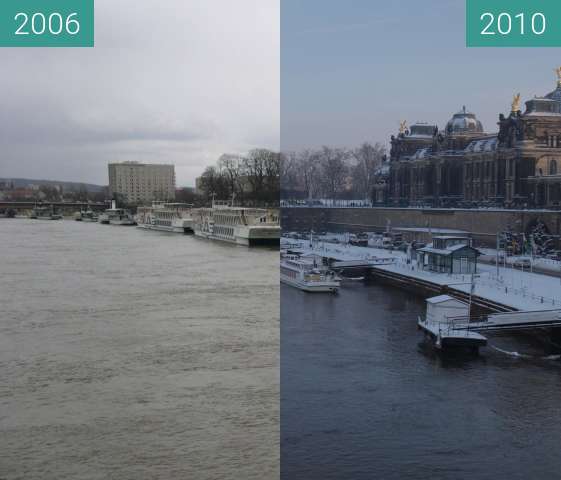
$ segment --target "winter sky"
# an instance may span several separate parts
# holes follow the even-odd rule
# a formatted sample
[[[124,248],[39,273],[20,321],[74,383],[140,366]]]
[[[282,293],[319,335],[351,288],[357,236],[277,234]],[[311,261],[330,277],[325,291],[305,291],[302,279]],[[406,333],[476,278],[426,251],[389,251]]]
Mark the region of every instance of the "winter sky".
[[[443,128],[448,119],[464,105],[478,116],[487,132],[496,132],[499,112],[509,113],[513,94],[520,92],[524,100],[553,91],[556,85],[555,67],[561,66],[560,48],[465,48],[465,0],[351,0],[283,0],[281,14],[281,146],[284,151],[326,145],[351,147],[364,141],[388,143],[389,137],[398,131],[400,120],[432,122]]]
[[[176,164],[177,186],[192,185],[207,165],[214,164],[221,153],[243,153],[254,147],[279,148],[280,9],[278,0],[96,0],[95,49],[0,49],[2,106],[0,110],[0,177],[20,177],[76,181],[107,184],[107,162],[129,160]]]

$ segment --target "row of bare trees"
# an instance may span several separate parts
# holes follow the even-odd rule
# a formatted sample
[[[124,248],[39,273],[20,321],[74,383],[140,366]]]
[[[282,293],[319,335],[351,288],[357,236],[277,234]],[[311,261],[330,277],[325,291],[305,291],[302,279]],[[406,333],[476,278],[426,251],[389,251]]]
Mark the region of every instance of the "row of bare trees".
[[[385,151],[384,147],[380,144],[363,143],[360,147],[352,149],[333,148],[325,146],[318,149],[293,152],[282,154],[281,171],[281,194],[283,199],[300,199],[323,198],[338,199],[343,198],[370,199],[372,195],[376,172],[383,163]]]
[[[280,190],[280,169],[281,162],[280,153],[264,149],[253,149],[246,156],[231,155],[225,154],[220,157],[216,166],[207,167],[198,181],[197,187],[208,203],[212,198],[224,200],[229,200],[233,198],[236,205],[261,206],[275,206],[279,204]]]

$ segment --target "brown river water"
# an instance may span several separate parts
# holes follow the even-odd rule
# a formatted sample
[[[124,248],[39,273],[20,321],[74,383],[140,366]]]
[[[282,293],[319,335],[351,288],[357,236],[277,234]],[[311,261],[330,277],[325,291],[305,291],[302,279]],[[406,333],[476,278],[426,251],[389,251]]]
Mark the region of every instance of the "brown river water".
[[[266,479],[279,477],[279,306],[278,251],[237,247],[181,235],[70,221],[16,220],[1,219],[0,224],[0,406],[0,479]]]

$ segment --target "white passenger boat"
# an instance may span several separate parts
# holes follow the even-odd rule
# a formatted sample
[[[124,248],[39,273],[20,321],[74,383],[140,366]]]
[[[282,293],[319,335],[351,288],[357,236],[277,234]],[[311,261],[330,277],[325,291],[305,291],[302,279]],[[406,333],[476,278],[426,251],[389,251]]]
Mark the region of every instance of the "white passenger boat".
[[[97,213],[96,213],[90,209],[86,210],[82,210],[78,212],[76,212],[75,216],[75,220],[77,221],[90,222],[98,222],[99,219]]]
[[[112,200],[111,204],[111,208],[104,211],[98,218],[99,223],[125,226],[129,226],[136,225],[136,221],[130,211],[122,208],[116,208],[116,201]]]
[[[138,227],[154,230],[158,230],[179,233],[188,233],[193,231],[193,204],[178,203],[154,202],[151,207],[139,207],[137,211],[136,219]]]
[[[193,218],[193,228],[195,235],[208,239],[219,240],[242,245],[279,244],[280,240],[280,227],[278,210],[253,208],[235,207],[230,206],[226,203],[213,202],[212,208],[201,208],[194,211]]]
[[[340,281],[334,273],[329,271],[320,269],[311,259],[305,259],[295,256],[281,256],[280,273],[280,278],[281,282],[307,292],[325,292],[336,293],[340,286]]]
[[[54,206],[46,207],[48,206],[36,206],[32,211],[28,218],[32,219],[55,220],[59,220],[63,218],[62,215],[57,212]]]

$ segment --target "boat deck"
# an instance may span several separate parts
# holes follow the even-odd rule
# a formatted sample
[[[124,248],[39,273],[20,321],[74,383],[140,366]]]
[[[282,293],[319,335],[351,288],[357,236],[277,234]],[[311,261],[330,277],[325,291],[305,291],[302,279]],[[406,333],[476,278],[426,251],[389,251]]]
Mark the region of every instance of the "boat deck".
[[[472,330],[462,329],[455,329],[452,323],[432,322],[419,318],[418,323],[418,328],[431,337],[437,347],[441,349],[452,348],[468,348],[475,349],[487,345],[487,338],[480,334]]]

